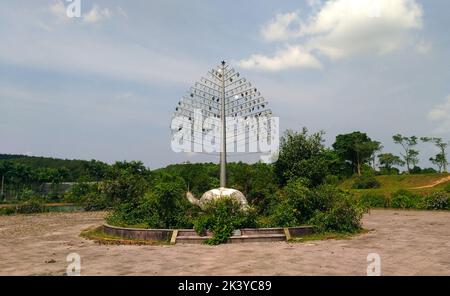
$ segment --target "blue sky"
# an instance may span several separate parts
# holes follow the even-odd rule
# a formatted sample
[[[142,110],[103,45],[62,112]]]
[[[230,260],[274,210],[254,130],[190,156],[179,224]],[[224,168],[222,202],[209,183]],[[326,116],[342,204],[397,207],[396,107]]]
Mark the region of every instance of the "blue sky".
[[[394,133],[422,136],[439,136],[450,140],[450,33],[449,2],[444,0],[413,1],[407,0],[263,1],[157,1],[81,0],[81,18],[67,18],[66,9],[70,3],[64,0],[2,1],[0,15],[0,153],[14,153],[83,159],[97,159],[109,162],[117,160],[141,160],[152,168],[183,161],[217,161],[215,157],[177,154],[170,150],[170,121],[175,105],[189,87],[222,59],[229,61],[266,96],[275,115],[279,116],[282,130],[289,128],[298,130],[305,125],[312,131],[325,130],[328,145],[332,144],[336,135],[357,130],[367,132],[371,138],[383,142],[386,152],[398,153],[400,149],[391,142]],[[420,144],[422,166],[430,165],[426,160],[437,152],[428,144]]]

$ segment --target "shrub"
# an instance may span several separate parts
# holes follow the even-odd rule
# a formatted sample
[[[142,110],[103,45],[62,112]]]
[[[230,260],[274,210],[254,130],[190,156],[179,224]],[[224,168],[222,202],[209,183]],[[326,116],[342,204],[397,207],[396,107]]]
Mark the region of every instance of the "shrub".
[[[85,211],[98,211],[107,209],[113,207],[112,198],[108,197],[107,192],[106,194],[108,188],[103,185],[100,185],[100,183],[78,183],[73,185],[69,192],[64,195],[64,201],[67,202],[79,204],[83,206]]]
[[[234,230],[247,227],[254,227],[256,223],[256,218],[252,209],[245,211],[241,210],[238,203],[235,200],[227,198],[217,200],[213,201],[208,204],[203,214],[194,220],[194,228],[199,235],[204,235],[208,230],[213,233],[213,237],[205,242],[206,244],[215,245],[227,242]]]
[[[5,215],[12,215],[16,213],[16,208],[14,207],[2,207],[4,208],[0,208],[0,216]]]
[[[18,198],[19,200],[24,201],[30,200],[34,198],[36,194],[31,190],[29,189],[24,189],[19,193]]]
[[[140,197],[136,197],[127,201],[124,200],[114,205],[114,210],[107,218],[108,223],[119,226],[141,225],[150,228],[187,228],[192,227],[192,216],[198,209],[190,204],[185,197],[183,189],[183,184],[177,179],[166,179],[161,181],[154,185],[152,190],[147,192]]]
[[[380,168],[380,170],[379,174],[382,175],[398,175],[400,174],[400,170],[396,168],[388,168],[390,169],[384,168]]]
[[[68,192],[64,194],[64,200],[65,202],[74,203],[80,203],[80,204],[84,202],[86,196],[90,193],[96,191],[98,191],[98,187],[97,184],[81,183],[77,183],[72,186]]]
[[[267,224],[260,226],[267,227],[289,227],[296,226],[299,224],[296,217],[298,212],[290,203],[286,201],[282,201],[275,206],[272,211],[268,218]]]
[[[292,226],[306,223],[313,224],[318,232],[324,231],[353,232],[360,229],[360,222],[363,213],[363,209],[353,197],[346,192],[342,191],[331,185],[322,185],[314,189],[308,189],[300,178],[289,182],[284,188],[281,200],[274,208],[269,216],[270,226]]]
[[[363,208],[358,205],[357,202],[348,195],[341,195],[341,198],[335,199],[331,208],[325,211],[316,211],[310,222],[314,227],[317,232],[323,232],[332,231],[353,233],[361,229],[361,220],[364,213]]]
[[[314,215],[317,210],[321,211],[325,211],[333,207],[333,205],[336,201],[349,196],[348,193],[336,188],[335,186],[327,185],[323,185],[311,191],[311,198],[313,201],[313,208],[314,210],[310,216],[305,218],[308,220]]]
[[[389,207],[389,200],[384,194],[372,193],[366,193],[361,196],[359,201],[362,206],[365,206],[371,208],[382,208]]]
[[[116,169],[116,171],[113,179],[103,182],[99,184],[99,190],[104,193],[115,203],[123,203],[134,202],[143,196],[148,189],[149,185],[146,179],[146,177],[135,172],[123,169]]]
[[[412,174],[434,174],[438,173],[435,169],[431,168],[423,168],[423,169],[417,166],[413,167],[410,172]]]
[[[301,223],[305,222],[311,218],[315,210],[319,205],[317,205],[317,201],[314,197],[310,189],[306,187],[304,179],[296,179],[288,182],[288,183],[284,188],[282,193],[284,198],[281,202],[286,204],[278,207],[277,211],[286,210],[290,212],[282,215],[292,215],[293,219],[288,218],[293,222],[295,221]],[[287,209],[291,206],[293,210]]]
[[[45,205],[43,201],[36,199],[31,199],[16,206],[16,208],[15,212],[19,214],[27,214],[42,213],[46,211]]]
[[[85,211],[99,211],[107,209],[111,207],[111,202],[109,198],[103,193],[91,192],[84,196],[83,199],[83,206]]]
[[[449,194],[445,192],[435,192],[428,195],[424,198],[424,207],[429,210],[439,210],[450,209],[450,194]]]
[[[400,190],[398,191],[393,193],[391,197],[390,204],[392,208],[399,208],[403,209],[412,208],[419,208],[421,207],[422,199],[419,195],[409,191],[405,190]]]
[[[138,225],[144,228],[168,228],[161,220],[157,209],[156,198],[153,192],[149,192],[143,197],[139,200],[136,200],[132,202],[122,203],[116,205],[113,212],[108,215],[106,219],[107,222],[112,225],[129,227]]]
[[[368,175],[362,175],[357,178],[352,186],[353,189],[371,189],[378,188],[380,187],[380,183],[372,176]]]

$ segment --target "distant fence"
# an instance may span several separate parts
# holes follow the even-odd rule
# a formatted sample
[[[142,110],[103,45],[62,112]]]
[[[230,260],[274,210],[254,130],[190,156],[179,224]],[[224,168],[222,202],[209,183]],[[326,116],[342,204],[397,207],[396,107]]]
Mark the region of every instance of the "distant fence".
[[[74,182],[64,182],[57,184],[50,183],[38,184],[34,184],[21,187],[13,186],[6,184],[4,185],[3,192],[4,196],[2,197],[6,200],[17,200],[20,196],[24,194],[24,191],[30,191],[34,194],[45,196],[60,196],[69,191],[76,183]]]

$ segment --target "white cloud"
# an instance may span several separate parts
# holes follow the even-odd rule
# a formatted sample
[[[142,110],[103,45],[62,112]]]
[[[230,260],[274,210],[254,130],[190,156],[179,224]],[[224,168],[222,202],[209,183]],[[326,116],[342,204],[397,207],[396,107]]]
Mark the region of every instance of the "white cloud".
[[[296,42],[309,56],[320,54],[331,59],[340,59],[358,55],[383,55],[398,50],[411,47],[420,53],[428,53],[432,47],[425,41],[418,42],[413,31],[422,29],[422,8],[413,0],[335,0],[321,3],[312,0],[312,5],[317,5],[306,18],[301,18],[298,12],[292,12],[278,15],[262,28],[262,36],[269,41],[285,41]],[[252,64],[244,60],[240,65],[247,65],[250,69]],[[304,63],[297,63],[296,67],[304,67]],[[260,59],[264,59],[264,55],[258,55]],[[286,62],[286,66],[291,64]]]
[[[101,21],[106,20],[111,18],[112,14],[110,10],[106,8],[102,9],[97,5],[94,5],[92,9],[83,16],[83,21],[86,23],[96,23]]]
[[[441,134],[446,133],[450,133],[450,95],[449,95],[444,103],[438,105],[433,108],[428,114],[428,119],[434,122],[438,123],[438,127],[436,128],[435,133]]]
[[[68,21],[69,19],[67,16],[66,12],[66,8],[64,4],[61,0],[56,0],[48,6],[48,10],[57,20],[62,21]]]
[[[300,18],[297,12],[292,12],[284,14],[277,14],[274,19],[267,24],[263,26],[262,30],[262,34],[264,38],[268,41],[274,41],[287,40],[299,36],[298,29],[300,26]]]
[[[250,68],[267,70],[274,71],[290,68],[297,67],[318,68],[322,67],[321,63],[310,53],[300,46],[289,46],[282,50],[278,50],[273,57],[269,57],[262,55],[255,54],[246,60],[239,61],[240,66],[244,68]]]

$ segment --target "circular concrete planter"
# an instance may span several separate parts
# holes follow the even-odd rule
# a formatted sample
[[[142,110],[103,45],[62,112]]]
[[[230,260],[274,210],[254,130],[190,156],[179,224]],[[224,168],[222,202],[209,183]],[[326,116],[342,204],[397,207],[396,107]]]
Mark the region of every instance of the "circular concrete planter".
[[[103,230],[106,234],[132,240],[137,240],[160,241],[168,241],[171,237],[174,230],[170,229],[149,229],[127,228],[113,226],[106,224],[103,225]]]
[[[169,241],[173,244],[178,243],[202,243],[207,239],[211,237],[211,232],[206,236],[200,236],[192,229],[183,229],[179,230],[167,229],[149,229],[127,228],[113,226],[106,224],[103,225],[103,230],[106,234],[130,240],[151,241]],[[278,228],[251,228],[241,229],[234,234],[227,242],[231,243],[258,242],[263,242],[284,241],[288,240],[292,237],[298,237],[314,233],[312,226],[302,226],[300,227]]]

